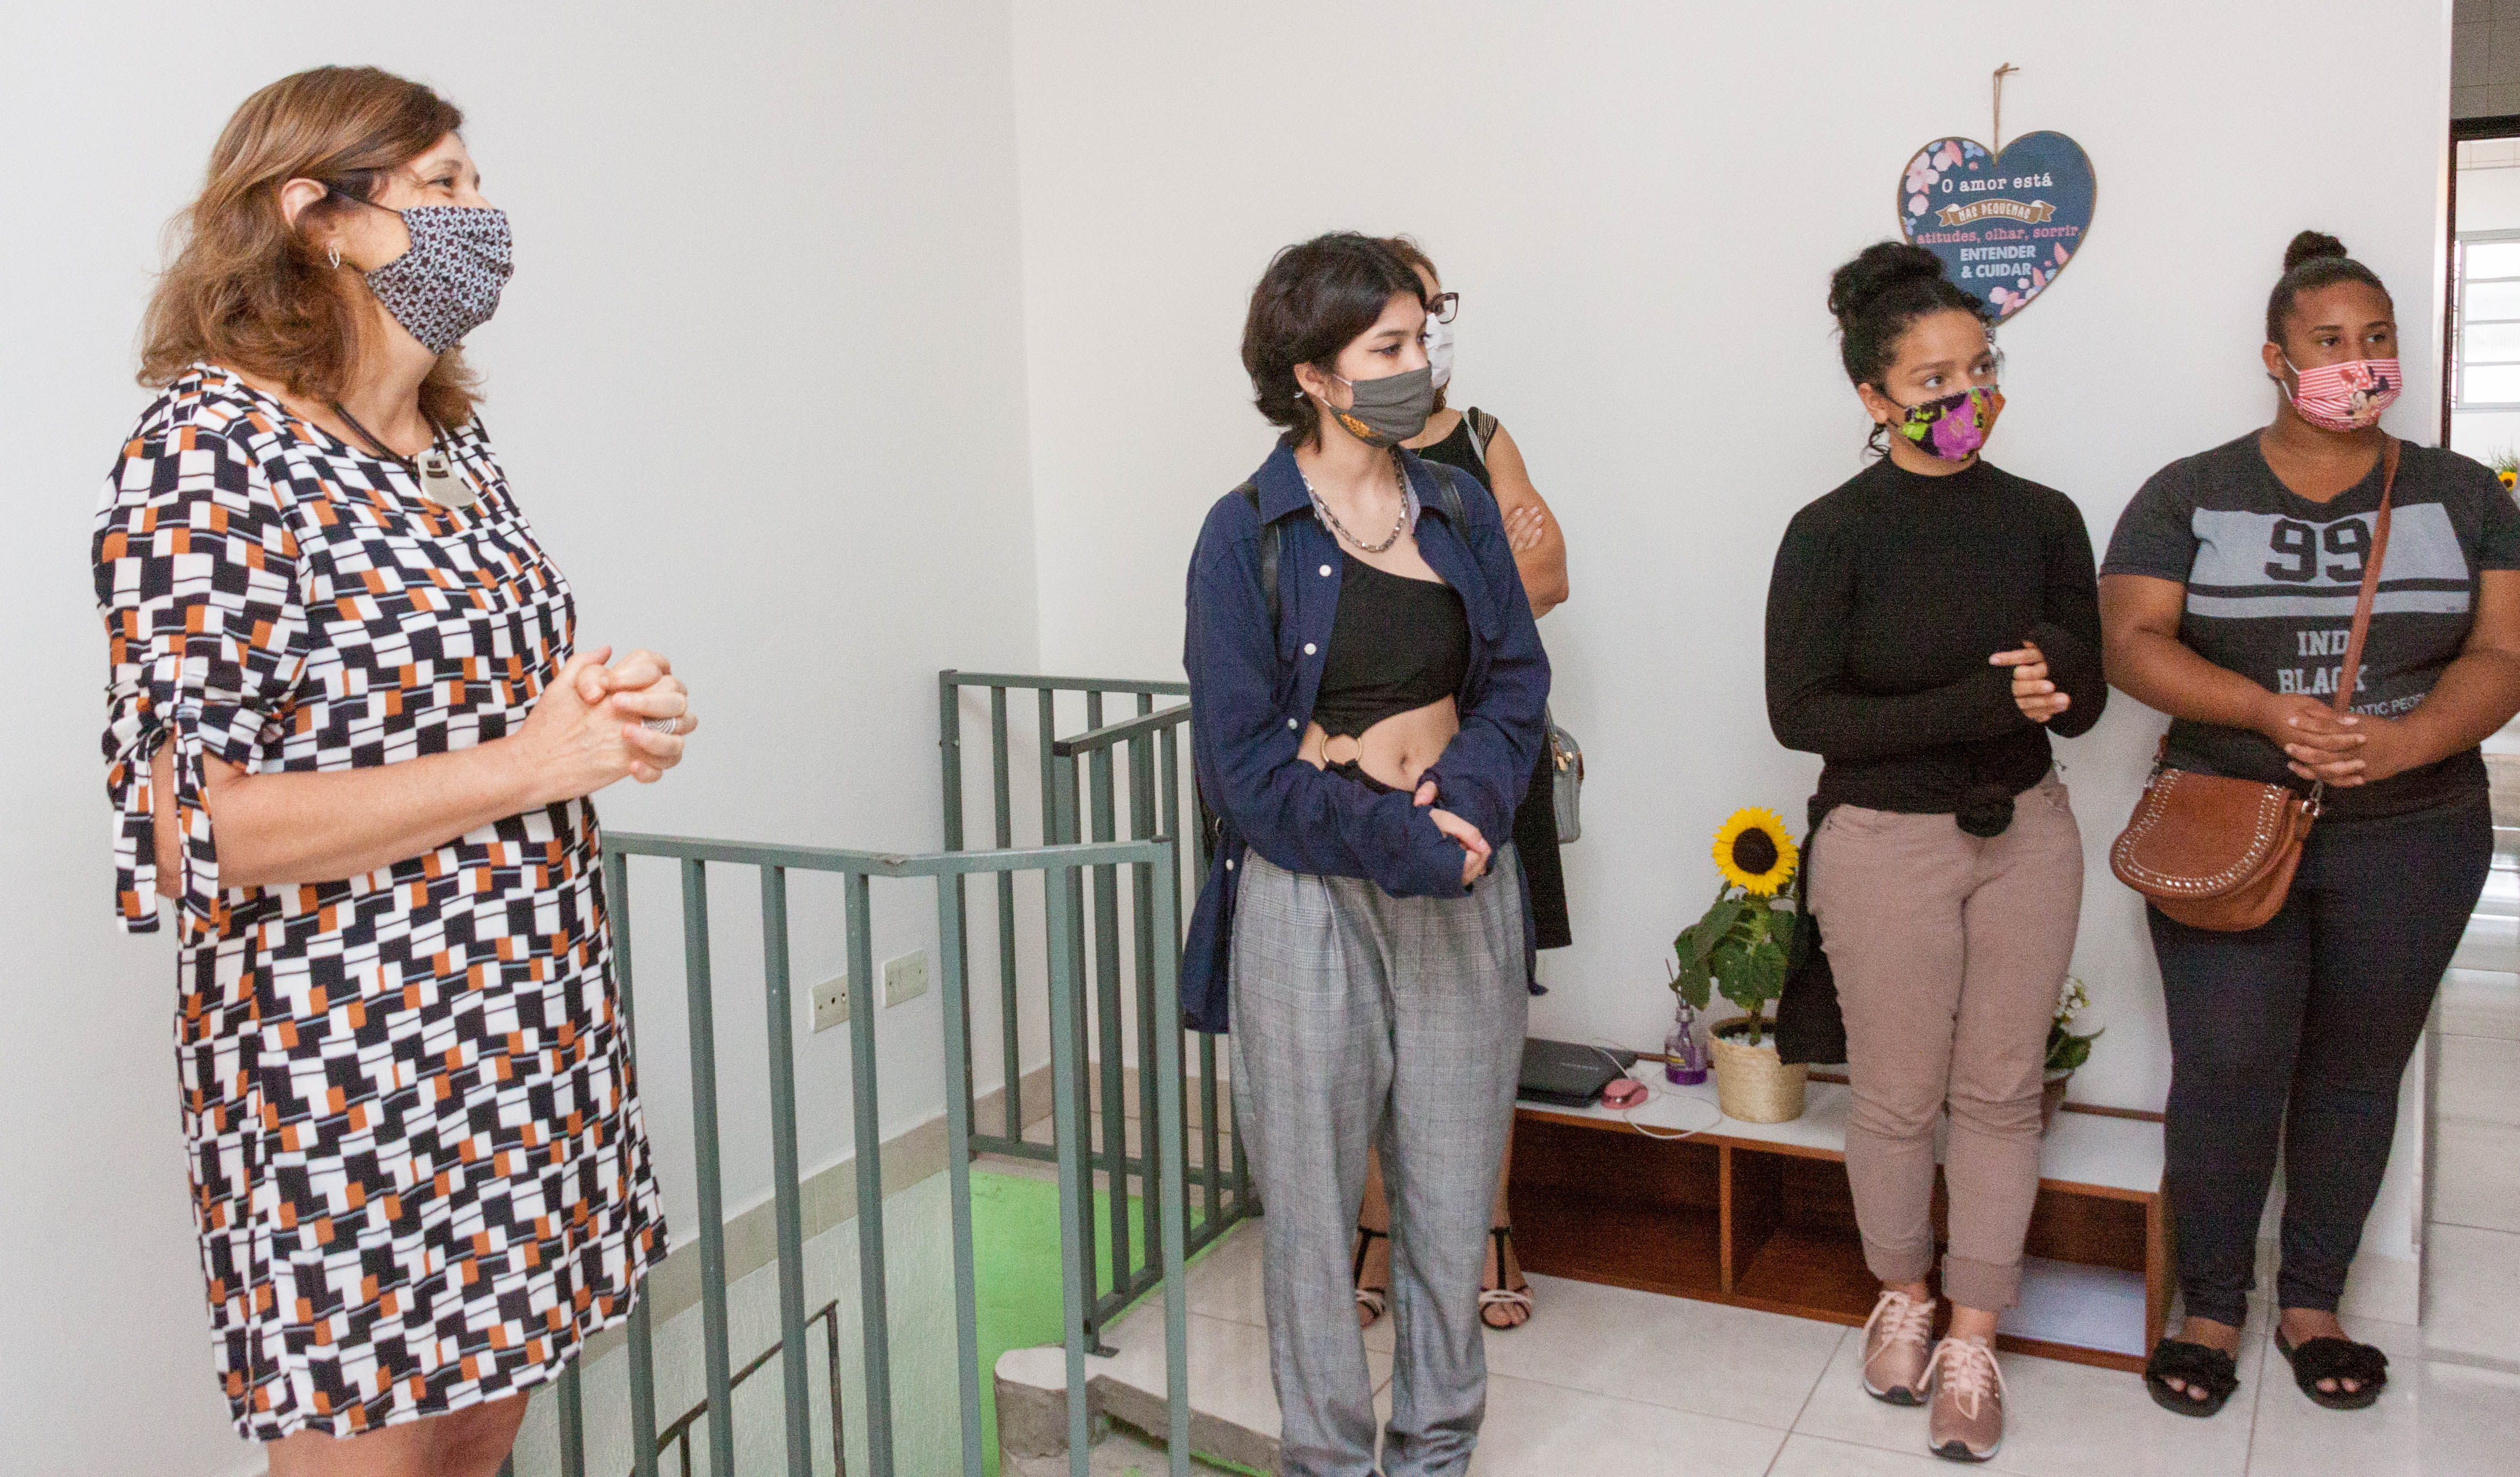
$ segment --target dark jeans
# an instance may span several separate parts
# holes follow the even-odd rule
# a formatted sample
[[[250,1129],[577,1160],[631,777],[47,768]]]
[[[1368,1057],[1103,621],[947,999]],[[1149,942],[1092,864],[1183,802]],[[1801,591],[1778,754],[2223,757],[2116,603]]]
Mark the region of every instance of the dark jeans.
[[[2402,1076],[2487,876],[2494,847],[2490,807],[2483,796],[2397,817],[2314,825],[2286,904],[2267,925],[2238,934],[2197,930],[2146,909],[2164,987],[2175,1072],[2166,1110],[2167,1180],[2177,1225],[2179,1273],[2188,1315],[2238,1326],[2244,1319],[2259,1225],[2281,1141],[2286,1184],[2278,1308],[2334,1311],[2389,1159]]]

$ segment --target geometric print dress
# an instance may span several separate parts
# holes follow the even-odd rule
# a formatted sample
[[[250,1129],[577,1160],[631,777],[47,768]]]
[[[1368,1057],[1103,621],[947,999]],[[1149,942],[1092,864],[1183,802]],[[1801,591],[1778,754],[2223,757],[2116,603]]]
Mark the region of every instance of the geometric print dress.
[[[477,422],[449,435],[457,469],[480,493],[469,510],[426,500],[404,468],[336,440],[220,367],[197,364],[148,407],[111,476],[97,522],[93,566],[110,646],[109,792],[114,806],[118,912],[128,932],[158,928],[155,825],[180,827],[178,1059],[200,1253],[219,1368],[238,1431],[262,1442],[309,1429],[343,1437],[513,1395],[557,1376],[590,1334],[624,1319],[644,1275],[668,1250],[613,980],[596,816],[584,798],[513,816],[362,877],[267,887],[224,888],[202,787],[206,757],[258,772],[343,770],[462,749],[514,732],[572,650],[573,597],[518,511]],[[150,756],[172,743],[175,796],[152,796]]]

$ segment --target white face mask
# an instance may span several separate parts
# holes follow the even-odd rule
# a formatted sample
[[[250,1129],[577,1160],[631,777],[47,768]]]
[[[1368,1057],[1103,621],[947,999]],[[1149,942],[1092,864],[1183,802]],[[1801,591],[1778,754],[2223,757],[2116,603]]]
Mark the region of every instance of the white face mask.
[[[1453,325],[1430,317],[1426,323],[1422,343],[1432,374],[1432,384],[1438,390],[1444,389],[1451,377],[1454,365],[1456,342]]]

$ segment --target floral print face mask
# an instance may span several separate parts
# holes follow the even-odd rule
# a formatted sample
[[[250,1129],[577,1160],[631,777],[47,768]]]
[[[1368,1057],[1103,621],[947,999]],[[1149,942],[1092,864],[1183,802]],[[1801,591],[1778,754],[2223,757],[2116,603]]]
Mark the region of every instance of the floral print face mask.
[[[1891,431],[1918,448],[1946,461],[1962,461],[1980,451],[2004,404],[2002,393],[1995,387],[1980,387],[1906,408],[1903,420],[1890,423]]]

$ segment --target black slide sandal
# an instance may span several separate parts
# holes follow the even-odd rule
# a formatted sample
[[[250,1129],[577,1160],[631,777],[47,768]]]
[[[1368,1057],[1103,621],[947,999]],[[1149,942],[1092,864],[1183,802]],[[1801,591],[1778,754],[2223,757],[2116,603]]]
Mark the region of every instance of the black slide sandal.
[[[2201,1418],[2217,1414],[2239,1387],[2234,1355],[2193,1342],[2165,1338],[2157,1344],[2141,1376],[2153,1401],[2167,1410]],[[2173,1378],[2183,1381],[2191,1391],[2201,1389],[2207,1392],[2203,1400],[2171,1387],[2166,1381]]]
[[[2341,1410],[2362,1409],[2374,1404],[2387,1383],[2387,1355],[2374,1346],[2334,1337],[2316,1337],[2291,1346],[2278,1326],[2274,1345],[2291,1365],[2297,1385],[2306,1396],[2323,1408]],[[2357,1380],[2359,1390],[2319,1390],[2318,1380]]]

